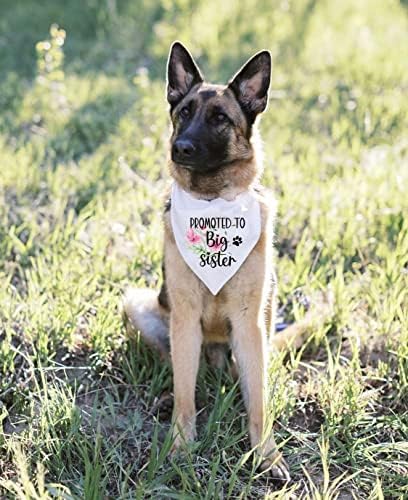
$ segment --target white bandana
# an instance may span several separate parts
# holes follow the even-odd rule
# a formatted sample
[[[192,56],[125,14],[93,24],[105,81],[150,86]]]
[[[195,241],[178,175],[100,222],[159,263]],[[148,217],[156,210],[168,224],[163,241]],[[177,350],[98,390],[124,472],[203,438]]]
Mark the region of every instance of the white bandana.
[[[172,186],[171,203],[171,223],[178,250],[187,264],[215,296],[225,284],[239,269],[259,239],[261,231],[261,223],[259,203],[253,192],[248,191],[237,196],[235,200],[229,201],[219,198],[210,201],[204,200],[198,200],[182,189],[175,181]]]

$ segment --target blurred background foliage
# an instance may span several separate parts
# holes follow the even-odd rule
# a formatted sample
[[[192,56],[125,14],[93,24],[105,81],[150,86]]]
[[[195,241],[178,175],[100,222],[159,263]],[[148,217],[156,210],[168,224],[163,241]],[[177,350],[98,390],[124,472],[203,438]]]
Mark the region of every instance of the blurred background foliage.
[[[272,51],[278,68],[285,68],[284,75],[278,75],[277,85],[292,83],[294,75],[307,69],[308,73],[321,70],[334,72],[342,67],[342,75],[364,79],[368,76],[377,79],[401,78],[405,71],[406,39],[406,18],[403,5],[393,0],[361,0],[357,2],[344,1],[338,4],[319,0],[279,1],[249,0],[245,2],[231,0],[223,2],[212,0],[206,2],[181,0],[170,1],[114,0],[71,0],[68,5],[61,1],[3,0],[0,26],[2,53],[0,68],[2,74],[15,70],[21,76],[33,76],[35,69],[35,44],[46,32],[45,27],[57,22],[70,33],[66,47],[67,67],[72,72],[91,72],[101,70],[113,74],[124,71],[128,73],[140,65],[146,65],[155,77],[163,77],[163,67],[170,43],[176,39],[183,40],[200,60],[204,68],[221,80],[229,78],[246,57],[259,47],[266,47]],[[399,50],[399,57],[390,61],[389,52],[391,47]]]

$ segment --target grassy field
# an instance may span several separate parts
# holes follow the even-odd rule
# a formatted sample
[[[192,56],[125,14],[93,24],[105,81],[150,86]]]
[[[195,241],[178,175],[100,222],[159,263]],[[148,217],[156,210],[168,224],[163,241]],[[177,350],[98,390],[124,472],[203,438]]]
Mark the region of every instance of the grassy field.
[[[408,120],[408,4],[394,0],[323,0],[171,1],[111,0],[1,0],[0,11],[0,498],[42,499],[49,498],[208,498],[402,499],[408,497]],[[164,99],[165,62],[170,42],[178,38],[192,50],[210,81],[225,81],[255,51],[268,47],[274,55],[273,85],[269,107],[260,124],[265,146],[265,184],[272,187],[279,201],[276,244],[282,314],[288,321],[303,314],[292,298],[297,287],[313,299],[315,292],[330,289],[335,299],[334,314],[319,325],[303,349],[270,360],[276,436],[291,467],[293,482],[282,487],[256,471],[256,462],[249,450],[245,412],[238,388],[227,375],[214,373],[203,365],[198,381],[199,439],[183,459],[169,460],[170,423],[161,403],[171,389],[171,369],[134,339],[127,336],[120,317],[120,296],[128,284],[160,286],[162,191],[170,183],[165,162],[168,133],[167,106]]]

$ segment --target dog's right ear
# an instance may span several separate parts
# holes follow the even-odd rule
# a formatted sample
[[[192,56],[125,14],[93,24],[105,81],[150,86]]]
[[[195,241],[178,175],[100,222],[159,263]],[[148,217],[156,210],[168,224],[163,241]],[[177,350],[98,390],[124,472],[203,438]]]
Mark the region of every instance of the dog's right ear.
[[[181,100],[191,89],[195,85],[202,82],[203,78],[198,68],[189,52],[181,43],[176,41],[173,44],[170,50],[167,67],[167,99],[171,107],[172,108],[178,104]]]

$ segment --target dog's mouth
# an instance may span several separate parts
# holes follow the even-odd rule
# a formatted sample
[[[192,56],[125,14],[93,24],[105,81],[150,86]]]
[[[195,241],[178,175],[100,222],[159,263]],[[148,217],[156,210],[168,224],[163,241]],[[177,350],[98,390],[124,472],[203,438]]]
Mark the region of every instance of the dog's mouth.
[[[178,160],[174,158],[172,158],[173,163],[174,163],[178,166],[187,170],[191,170],[192,171],[198,168],[198,166],[197,165],[190,162],[185,161],[181,160]]]
[[[172,156],[173,163],[182,168],[188,171],[196,174],[207,175],[214,173],[221,168],[226,166],[232,162],[225,161],[223,162],[212,163],[204,160],[198,161],[186,160],[182,159],[178,159]]]

